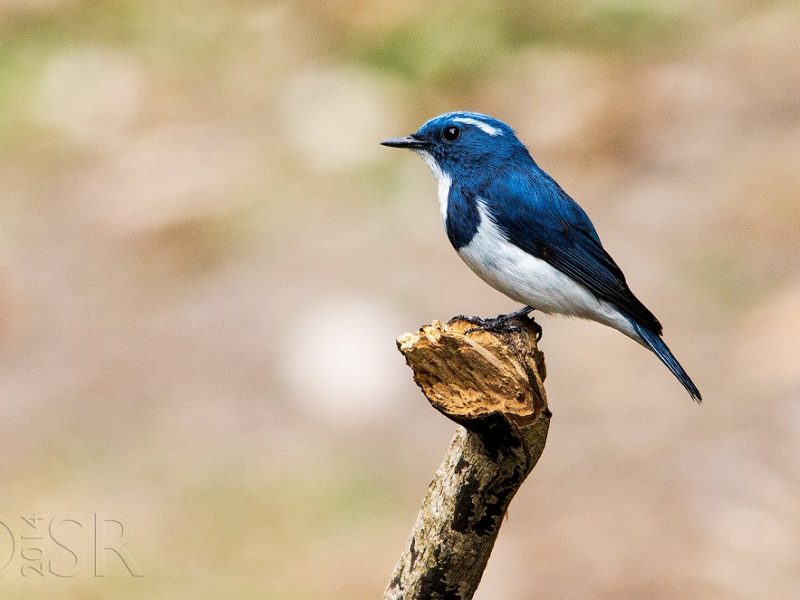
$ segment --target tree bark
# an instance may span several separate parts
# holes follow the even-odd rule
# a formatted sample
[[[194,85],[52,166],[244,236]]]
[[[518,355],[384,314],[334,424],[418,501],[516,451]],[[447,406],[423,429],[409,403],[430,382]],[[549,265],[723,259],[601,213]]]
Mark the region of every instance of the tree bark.
[[[475,326],[459,317],[446,324],[435,321],[415,334],[407,334],[398,338],[398,347],[413,371],[415,380],[433,407],[460,425],[445,457],[429,487],[413,530],[383,598],[395,600],[466,600],[472,598],[480,581],[510,501],[538,460],[544,448],[550,420],[543,382],[545,374],[544,358],[537,346],[534,325],[528,318],[513,321],[511,330],[498,333],[481,331],[465,332]]]

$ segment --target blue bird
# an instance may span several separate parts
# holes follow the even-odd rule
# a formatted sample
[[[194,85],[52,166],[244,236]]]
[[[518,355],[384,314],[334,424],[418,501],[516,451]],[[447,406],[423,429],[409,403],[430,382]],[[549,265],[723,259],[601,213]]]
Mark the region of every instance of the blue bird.
[[[584,211],[536,162],[508,124],[486,115],[469,112],[452,112],[435,117],[410,136],[385,140],[380,144],[390,147],[411,149],[422,157],[436,177],[441,215],[450,242],[469,267],[488,284],[524,306],[519,311],[492,319],[476,319],[480,329],[499,329],[515,318],[522,317],[535,310],[593,320],[618,330],[652,351],[678,379],[695,401],[701,402],[700,392],[661,338],[662,326],[657,319],[631,291],[621,270],[604,248],[592,223]]]

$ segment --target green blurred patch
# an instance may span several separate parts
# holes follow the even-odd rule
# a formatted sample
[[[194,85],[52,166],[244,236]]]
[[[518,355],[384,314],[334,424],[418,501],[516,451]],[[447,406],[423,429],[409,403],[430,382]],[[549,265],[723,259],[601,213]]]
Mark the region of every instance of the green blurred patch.
[[[428,5],[407,20],[398,23],[387,32],[376,34],[357,28],[346,28],[339,32],[339,49],[346,57],[378,70],[390,72],[405,79],[438,85],[472,87],[487,73],[502,68],[504,59],[525,48],[552,46],[574,47],[614,55],[625,55],[631,52],[661,51],[680,38],[687,25],[684,15],[676,10],[652,3],[622,2],[617,3],[535,2],[519,0],[508,0],[504,2],[466,4],[451,1]]]
[[[439,19],[426,19],[403,24],[384,37],[351,41],[356,60],[376,69],[388,71],[407,79],[428,81],[449,85],[458,85],[473,80],[475,74],[484,72],[489,67],[490,53],[486,50],[494,48],[504,49],[504,42],[497,27],[479,27],[474,18],[461,18],[448,23],[447,31],[442,31]]]
[[[732,315],[740,314],[747,308],[756,304],[773,290],[780,279],[780,273],[773,272],[769,265],[731,247],[708,247],[694,255],[688,271],[692,287],[705,295],[709,301],[698,304],[694,310],[705,310],[703,317],[709,324],[724,323]]]
[[[0,150],[13,150],[35,135],[36,128],[30,117],[30,105],[36,94],[35,85],[44,63],[52,55],[62,49],[91,44],[112,44],[121,46],[130,43],[144,24],[140,14],[141,5],[131,2],[109,2],[103,3],[79,2],[65,5],[53,10],[38,10],[11,12],[0,22],[0,116]]]
[[[216,62],[225,47],[241,36],[235,12],[223,3],[199,2],[190,13],[178,4],[153,0],[113,0],[104,2],[87,1],[63,4],[47,10],[8,11],[0,21],[0,151],[18,149],[38,134],[37,125],[31,115],[30,107],[37,94],[36,86],[44,66],[51,57],[71,49],[89,47],[110,48],[135,54],[158,70],[164,70],[169,78],[190,76],[202,81],[214,72]]]
[[[377,523],[384,521],[386,514],[394,504],[388,491],[396,488],[381,464],[363,464],[353,459],[341,456],[313,464],[295,465],[289,471],[276,467],[281,461],[270,461],[273,466],[267,466],[262,478],[256,474],[243,474],[237,471],[237,465],[221,465],[219,469],[209,468],[202,473],[202,478],[192,483],[185,492],[184,501],[195,507],[197,516],[205,515],[211,523],[222,514],[226,515],[225,525],[226,535],[241,536],[258,523],[271,532],[271,546],[298,551],[316,543],[320,536],[336,539],[344,532],[355,536],[359,530],[368,530]]]

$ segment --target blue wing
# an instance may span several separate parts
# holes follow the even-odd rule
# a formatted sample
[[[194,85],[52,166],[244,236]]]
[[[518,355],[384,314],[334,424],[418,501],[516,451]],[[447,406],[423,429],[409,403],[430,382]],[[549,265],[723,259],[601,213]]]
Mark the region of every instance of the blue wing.
[[[503,177],[495,177],[480,194],[485,201],[495,221],[511,242],[523,250],[556,268],[587,288],[598,297],[616,306],[656,335],[661,335],[662,327],[658,320],[632,293],[621,270],[604,248],[589,218],[576,202],[548,175],[535,166],[528,172],[505,173]]]

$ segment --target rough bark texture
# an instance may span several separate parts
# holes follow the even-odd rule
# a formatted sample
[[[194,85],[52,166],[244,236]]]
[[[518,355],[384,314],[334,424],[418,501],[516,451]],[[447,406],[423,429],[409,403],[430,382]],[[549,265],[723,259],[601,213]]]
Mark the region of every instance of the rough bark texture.
[[[384,596],[396,600],[466,600],[473,597],[489,557],[510,501],[539,458],[544,448],[550,419],[543,382],[545,371],[543,355],[537,348],[534,328],[528,319],[514,321],[515,330],[498,333],[481,331],[464,333],[474,325],[455,318],[448,325],[435,321],[415,334],[407,334],[398,338],[398,346],[414,373],[414,379],[434,408],[461,425],[429,487],[414,528]]]

